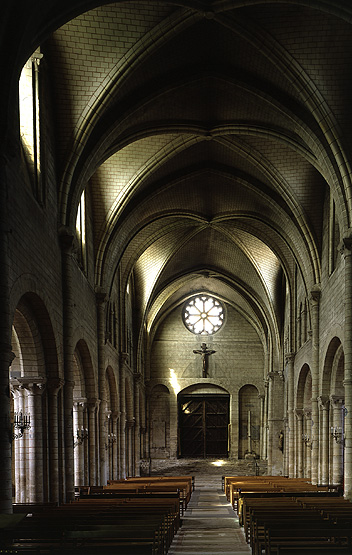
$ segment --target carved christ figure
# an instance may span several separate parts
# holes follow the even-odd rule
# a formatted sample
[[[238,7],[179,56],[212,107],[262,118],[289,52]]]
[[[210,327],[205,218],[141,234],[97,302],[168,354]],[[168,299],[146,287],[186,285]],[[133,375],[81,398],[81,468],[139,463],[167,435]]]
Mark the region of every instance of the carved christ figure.
[[[193,350],[193,353],[201,355],[202,359],[203,373],[203,377],[208,377],[207,373],[208,367],[208,360],[209,356],[216,352],[215,350],[207,349],[206,343],[202,343],[201,345],[201,349],[199,350]]]

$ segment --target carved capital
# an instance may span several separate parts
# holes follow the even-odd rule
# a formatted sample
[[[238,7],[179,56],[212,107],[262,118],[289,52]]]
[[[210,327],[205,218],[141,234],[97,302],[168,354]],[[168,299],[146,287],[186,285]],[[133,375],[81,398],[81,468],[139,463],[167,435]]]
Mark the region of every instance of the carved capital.
[[[47,389],[49,393],[49,394],[54,396],[57,395],[60,390],[64,385],[65,384],[65,380],[60,378],[49,378],[47,382]]]
[[[111,411],[111,418],[113,422],[117,421],[119,418],[121,414],[121,412],[117,411]]]
[[[342,239],[338,247],[338,249],[341,255],[344,256],[350,255],[352,250],[352,231],[351,233],[342,238]]]
[[[41,395],[45,388],[46,382],[46,378],[38,376],[39,377],[25,377],[17,378],[21,388],[26,390],[29,394],[36,395]]]
[[[289,352],[291,353],[286,353],[285,356],[285,362],[286,364],[293,363],[295,358],[295,353],[293,352]]]
[[[341,410],[344,404],[344,397],[337,395],[331,395],[330,398],[330,402],[333,408],[335,409],[339,409]]]
[[[87,401],[87,406],[89,410],[89,412],[94,412],[94,410],[96,410],[100,403],[100,400],[96,398],[89,398]]]
[[[319,396],[317,399],[319,405],[323,410],[327,410],[329,407],[329,397],[325,396]]]
[[[96,299],[98,304],[103,304],[107,302],[108,298],[107,292],[101,287],[99,286],[97,286],[95,290]]]
[[[78,411],[82,410],[86,407],[87,403],[87,399],[85,398],[75,398],[73,401],[73,405],[76,410]]]
[[[305,417],[308,421],[311,417],[311,408],[304,408],[303,411]]]
[[[129,354],[126,352],[120,352],[120,364],[124,365],[128,365],[129,358]]]
[[[321,289],[320,285],[317,284],[313,286],[310,292],[311,300],[314,303],[319,303],[321,295]]]
[[[135,423],[135,418],[130,419],[132,420],[127,420],[126,423],[126,428],[129,429],[133,429],[131,428],[135,427],[136,421]]]

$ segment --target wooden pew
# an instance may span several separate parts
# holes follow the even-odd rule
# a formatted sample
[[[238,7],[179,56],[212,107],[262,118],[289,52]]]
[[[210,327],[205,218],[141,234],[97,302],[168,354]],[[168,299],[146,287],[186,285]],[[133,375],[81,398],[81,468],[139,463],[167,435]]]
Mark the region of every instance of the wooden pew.
[[[244,477],[224,477],[224,487],[229,499],[238,499],[238,507],[240,521],[244,526],[246,538],[250,544],[254,555],[270,554],[277,555],[284,553],[328,553],[352,553],[352,506],[350,502],[342,498],[337,487],[330,491],[329,486],[314,486],[305,480],[276,477]]]
[[[81,499],[77,502],[61,506],[47,512],[35,514],[25,520],[11,533],[12,547],[21,552],[26,552],[30,549],[36,549],[39,553],[49,549],[54,552],[61,553],[68,553],[73,550],[88,553],[111,553],[118,548],[118,553],[164,555],[168,548],[179,526],[179,496],[174,494],[169,497],[165,494],[161,496],[151,494],[142,494],[131,499],[126,498],[114,499]]]

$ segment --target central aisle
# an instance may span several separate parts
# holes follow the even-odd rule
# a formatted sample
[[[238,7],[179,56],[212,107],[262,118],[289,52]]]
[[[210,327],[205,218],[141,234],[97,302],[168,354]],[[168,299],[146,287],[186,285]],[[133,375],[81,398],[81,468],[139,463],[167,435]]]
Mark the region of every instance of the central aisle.
[[[243,529],[239,526],[237,518],[221,487],[221,477],[217,475],[213,477],[196,477],[194,491],[186,512],[182,520],[183,524],[175,537],[169,550],[168,555],[180,554],[185,555],[218,555],[224,553],[230,553],[234,555],[247,555],[252,552],[245,541]]]

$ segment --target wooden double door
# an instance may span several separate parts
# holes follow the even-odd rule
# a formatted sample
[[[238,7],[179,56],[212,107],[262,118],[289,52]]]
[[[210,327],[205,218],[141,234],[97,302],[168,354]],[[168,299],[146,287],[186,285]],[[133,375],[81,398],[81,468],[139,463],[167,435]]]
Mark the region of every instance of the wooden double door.
[[[179,456],[184,457],[197,458],[216,457],[223,458],[228,456],[228,437],[229,415],[229,395],[210,395],[193,394],[191,395],[181,395],[178,400]]]

